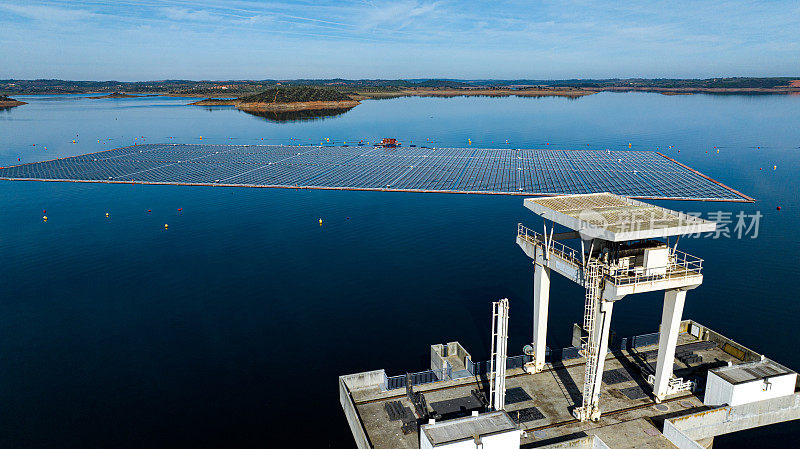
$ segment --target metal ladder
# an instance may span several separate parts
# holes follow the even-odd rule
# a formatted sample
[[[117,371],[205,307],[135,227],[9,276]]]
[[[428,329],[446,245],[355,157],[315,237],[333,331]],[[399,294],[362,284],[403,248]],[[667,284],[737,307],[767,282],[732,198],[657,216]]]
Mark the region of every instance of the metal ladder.
[[[581,354],[586,358],[582,404],[579,410],[580,419],[585,420],[591,416],[597,407],[593,399],[594,395],[598,362],[597,358],[599,342],[596,333],[596,312],[599,305],[599,295],[601,275],[600,263],[595,259],[588,259],[585,270],[585,291],[586,289],[583,329],[588,334],[581,337]]]
[[[505,390],[508,328],[509,306],[509,300],[506,298],[493,303],[492,332],[490,366],[490,408],[496,410],[500,410],[504,409],[505,403]]]

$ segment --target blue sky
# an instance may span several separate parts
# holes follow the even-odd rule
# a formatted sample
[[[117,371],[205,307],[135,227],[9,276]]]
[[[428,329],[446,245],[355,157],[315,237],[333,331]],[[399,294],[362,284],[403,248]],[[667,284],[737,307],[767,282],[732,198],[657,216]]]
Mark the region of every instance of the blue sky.
[[[528,1],[286,1],[271,2],[211,0],[203,1],[68,1],[0,1],[0,78],[52,78],[97,80],[210,79],[367,78],[524,78],[528,79],[642,77],[800,76],[800,1],[695,1],[656,2]]]

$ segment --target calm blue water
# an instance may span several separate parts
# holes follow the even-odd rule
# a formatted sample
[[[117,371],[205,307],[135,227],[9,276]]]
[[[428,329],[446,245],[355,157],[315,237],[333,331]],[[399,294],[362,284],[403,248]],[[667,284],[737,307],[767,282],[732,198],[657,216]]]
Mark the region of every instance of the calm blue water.
[[[460,340],[477,359],[488,359],[491,300],[511,298],[511,353],[518,354],[531,337],[532,265],[514,243],[517,221],[539,227],[519,197],[336,191],[19,182],[0,182],[0,447],[263,447],[297,431],[316,447],[353,447],[353,442],[338,404],[337,375],[385,367],[391,375],[427,368],[429,344]],[[795,369],[800,369],[797,322],[800,311],[797,291],[800,215],[800,96],[675,96],[603,93],[575,100],[559,98],[408,98],[365,102],[343,116],[278,124],[231,109],[188,107],[188,99],[158,98],[91,100],[78,97],[20,97],[31,104],[0,112],[0,166],[43,160],[145,142],[220,143],[310,143],[367,140],[391,136],[421,144],[488,147],[530,147],[639,149],[661,151],[759,200],[755,204],[659,202],[664,206],[690,212],[761,213],[758,238],[682,239],[679,248],[705,259],[705,284],[689,293],[684,316],[701,322]],[[552,347],[569,346],[572,323],[582,319],[582,290],[562,279],[553,279],[549,341]],[[619,336],[656,331],[662,307],[658,295],[627,297],[614,311],[613,328]],[[800,434],[800,425],[792,423],[719,440],[715,447],[780,447]]]

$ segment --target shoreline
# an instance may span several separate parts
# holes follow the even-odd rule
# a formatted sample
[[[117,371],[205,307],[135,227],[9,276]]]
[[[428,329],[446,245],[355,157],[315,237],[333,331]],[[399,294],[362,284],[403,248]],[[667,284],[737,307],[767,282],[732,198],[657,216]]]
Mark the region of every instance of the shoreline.
[[[711,88],[693,87],[675,88],[653,87],[601,87],[555,88],[503,89],[481,88],[463,89],[459,88],[439,89],[431,89],[427,88],[367,91],[354,90],[348,93],[355,101],[374,99],[384,99],[416,96],[421,97],[447,97],[472,96],[503,97],[507,96],[528,97],[548,97],[546,96],[577,98],[602,92],[644,92],[661,93],[667,95],[712,94],[731,94],[748,95],[781,94],[789,95],[800,94],[800,82],[788,86],[765,88]],[[139,92],[124,98],[141,97],[208,98],[210,93]],[[68,92],[59,91],[30,93],[19,92],[12,94],[31,96],[74,95],[96,95],[88,98],[115,98],[100,92]],[[231,95],[240,96],[250,92],[241,92]]]
[[[198,106],[233,106],[237,109],[247,112],[288,112],[339,109],[351,109],[360,104],[360,101],[355,100],[349,101],[319,101],[301,102],[279,103],[247,103],[241,102],[237,99],[230,100],[218,99],[208,99],[187,104]]]
[[[0,101],[0,109],[5,109],[24,105],[29,103],[16,100],[11,100],[9,101]]]
[[[402,89],[397,91],[357,92],[353,96],[358,99],[380,99],[417,96],[420,97],[443,97],[476,96],[499,97],[515,96],[520,97],[546,97],[551,96],[576,98],[597,93],[583,89],[566,88],[560,89],[545,89],[541,88],[531,89],[489,89],[485,88],[465,89]]]
[[[784,87],[764,88],[707,88],[697,87],[675,88],[645,87],[605,87],[601,88],[589,87],[583,88],[595,92],[643,92],[660,93],[666,95],[688,95],[700,93],[711,94],[733,94],[748,95],[771,94],[800,94],[800,87],[788,86]]]

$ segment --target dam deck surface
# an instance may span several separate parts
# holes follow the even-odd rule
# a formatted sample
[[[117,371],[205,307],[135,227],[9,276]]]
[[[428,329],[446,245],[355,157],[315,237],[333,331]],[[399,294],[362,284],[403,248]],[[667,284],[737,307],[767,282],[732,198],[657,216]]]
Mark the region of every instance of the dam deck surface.
[[[504,149],[404,147],[392,148],[365,146],[214,145],[199,144],[144,144],[77,156],[0,168],[0,179],[19,180],[266,187],[493,194],[524,195],[546,195],[608,192],[640,199],[673,199],[719,201],[753,201],[751,198],[660,153],[648,151]]]
[[[674,445],[661,433],[661,425],[666,418],[708,410],[699,395],[688,391],[672,395],[661,404],[657,404],[650,393],[651,389],[639,368],[646,363],[654,364],[657,344],[632,350],[615,351],[606,358],[601,396],[602,418],[597,422],[580,422],[572,416],[572,409],[581,403],[581,391],[585,362],[583,358],[546,365],[544,372],[531,375],[518,368],[509,370],[507,374],[506,412],[525,432],[520,445],[528,449],[552,444],[588,435],[596,435],[612,448],[634,448],[675,449]],[[414,406],[408,399],[404,388],[386,391],[380,388],[364,388],[351,391],[353,402],[370,442],[375,449],[417,449],[419,445],[419,432],[405,434],[401,429],[401,421],[387,419],[386,402],[398,401],[413,411]],[[704,378],[709,367],[742,362],[718,347],[695,347],[700,340],[685,332],[679,336],[678,349],[694,347],[694,353],[702,356],[704,362],[687,364],[676,358],[674,364],[676,374],[693,378]],[[413,391],[423,392],[429,407],[439,402],[470,397],[473,390],[481,390],[488,396],[488,382],[486,376],[474,376],[416,386]]]

